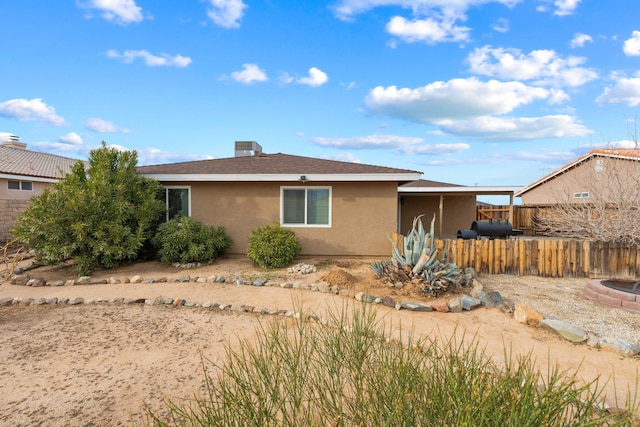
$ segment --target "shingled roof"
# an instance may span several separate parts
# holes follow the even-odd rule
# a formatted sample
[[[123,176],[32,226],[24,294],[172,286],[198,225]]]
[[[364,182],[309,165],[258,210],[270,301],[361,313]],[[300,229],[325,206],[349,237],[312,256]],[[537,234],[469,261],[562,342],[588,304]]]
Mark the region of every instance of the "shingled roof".
[[[571,169],[576,167],[592,158],[600,157],[613,158],[635,161],[640,161],[640,148],[596,148],[581,156],[567,164],[555,170],[536,181],[530,184],[520,191],[515,194],[516,198],[527,192],[549,181]]]
[[[64,177],[78,160],[61,156],[27,150],[22,148],[17,148],[0,145],[0,174],[7,175],[28,177],[32,179],[37,179],[56,180]]]
[[[162,181],[248,181],[259,180],[264,181],[297,180],[302,176],[315,180],[344,180],[348,181],[365,180],[411,181],[419,178],[421,172],[403,169],[306,157],[278,153],[274,154],[261,153],[253,156],[245,156],[145,166],[138,167],[139,173]]]

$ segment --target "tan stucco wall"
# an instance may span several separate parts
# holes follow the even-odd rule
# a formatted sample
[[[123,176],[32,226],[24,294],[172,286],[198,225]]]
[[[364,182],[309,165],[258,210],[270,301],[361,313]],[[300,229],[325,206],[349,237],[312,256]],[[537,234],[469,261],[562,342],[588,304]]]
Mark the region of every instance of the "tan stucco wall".
[[[539,186],[522,195],[522,205],[540,205],[560,203],[586,203],[592,201],[597,197],[602,201],[612,201],[616,199],[610,196],[609,192],[623,191],[628,188],[636,188],[640,182],[640,162],[619,159],[605,158],[592,158],[587,161]],[[590,198],[574,198],[573,194],[580,192],[590,192]],[[615,183],[614,177],[620,180],[619,185]]]
[[[443,195],[443,208],[442,237],[455,236],[458,230],[470,228],[471,224],[476,218],[476,197],[473,195]],[[439,233],[440,227],[439,209],[440,199],[440,195],[429,196],[413,195],[407,196],[403,196],[404,201],[401,206],[401,233],[406,235],[410,231],[414,218],[419,215],[423,215],[422,220],[423,226],[428,230],[430,226],[434,213],[436,214],[435,231],[436,236],[441,237]]]
[[[397,230],[397,184],[393,182],[369,183],[357,183],[319,182],[312,185],[332,187],[332,224],[330,228],[314,228],[292,227],[302,246],[302,255],[351,256],[391,256],[390,243],[386,236]],[[280,220],[280,186],[294,187],[298,183],[261,183],[257,182],[241,183],[171,183],[167,182],[163,185],[189,185],[191,189],[191,217],[210,225],[224,225],[228,234],[235,240],[231,253],[246,253],[248,237],[254,229]]]
[[[48,183],[33,182],[33,191],[13,190],[8,190],[8,179],[0,179],[0,218],[3,218],[0,222],[0,245],[11,240],[10,230],[12,229],[19,214],[28,208],[29,204],[29,200],[33,197],[42,193],[44,189],[52,185]]]

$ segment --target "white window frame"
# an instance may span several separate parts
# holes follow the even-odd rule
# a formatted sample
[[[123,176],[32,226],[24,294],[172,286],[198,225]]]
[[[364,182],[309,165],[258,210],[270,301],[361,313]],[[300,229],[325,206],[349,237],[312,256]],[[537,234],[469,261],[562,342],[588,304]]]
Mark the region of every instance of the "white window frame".
[[[573,198],[589,198],[589,192],[577,192],[573,194]]]
[[[191,196],[192,196],[191,186],[179,185],[169,185],[167,186],[163,186],[165,206],[166,206],[166,213],[165,218],[168,222],[169,218],[169,189],[184,189],[188,190],[188,217],[192,216]]]
[[[294,228],[294,227],[301,228],[332,228],[332,186],[280,186],[280,223],[282,226]],[[307,218],[307,189],[316,190],[320,190],[325,189],[329,191],[328,216],[328,224],[306,224]],[[305,224],[290,224],[284,222],[284,190],[305,190],[305,205],[304,211]]]
[[[7,189],[11,191],[33,191],[33,183],[32,181],[12,180],[8,180],[7,183]],[[15,189],[9,188],[9,183],[12,182],[18,182],[18,187],[20,188]],[[25,184],[30,184],[31,188],[29,189],[25,189]]]

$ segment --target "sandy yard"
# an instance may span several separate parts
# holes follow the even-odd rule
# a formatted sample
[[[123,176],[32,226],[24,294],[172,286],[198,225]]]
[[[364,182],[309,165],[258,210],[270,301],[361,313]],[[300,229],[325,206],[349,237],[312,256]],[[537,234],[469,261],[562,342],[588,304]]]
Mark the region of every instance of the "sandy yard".
[[[224,360],[226,343],[253,339],[258,322],[269,322],[270,315],[208,308],[115,304],[103,302],[95,304],[0,307],[0,426],[63,425],[103,426],[144,424],[146,406],[162,411],[164,398],[189,398],[201,391],[203,386],[202,357],[214,362]],[[390,295],[397,300],[420,301],[422,297],[410,289],[395,290],[376,280],[370,270],[368,260],[303,260],[318,267],[318,273],[295,277],[285,269],[266,271],[254,268],[245,257],[217,260],[213,265],[183,270],[153,262],[125,267],[106,272],[95,272],[93,277],[116,277],[121,279],[139,274],[145,278],[176,277],[187,273],[192,277],[225,276],[228,283],[167,283],[23,287],[5,283],[0,286],[0,298],[114,298],[179,298],[198,303],[210,302],[277,310],[302,310],[322,317],[330,310],[340,310],[360,290],[378,296]],[[470,339],[473,335],[497,361],[503,360],[505,345],[515,354],[531,353],[543,372],[550,362],[570,371],[579,367],[579,375],[586,380],[607,379],[615,372],[616,381],[608,380],[606,391],[611,404],[615,393],[623,396],[629,387],[636,388],[640,362],[639,357],[626,357],[584,345],[570,344],[543,330],[521,325],[498,308],[483,308],[459,314],[445,313],[416,313],[379,306],[381,320],[396,329],[412,329],[417,336],[463,334]],[[540,300],[542,295],[555,296],[558,289],[571,289],[576,299],[584,280],[568,279],[549,280],[534,278],[509,278],[489,276],[478,278],[487,288],[501,291],[506,298]],[[318,283],[322,279],[352,290],[350,298],[307,290],[237,285],[231,281],[238,277],[248,281],[262,277],[274,282]],[[596,324],[601,319],[619,319],[630,332],[640,330],[639,316],[597,305],[589,300],[582,311]],[[69,268],[42,267],[28,272],[33,277],[42,277],[49,281],[73,278]]]

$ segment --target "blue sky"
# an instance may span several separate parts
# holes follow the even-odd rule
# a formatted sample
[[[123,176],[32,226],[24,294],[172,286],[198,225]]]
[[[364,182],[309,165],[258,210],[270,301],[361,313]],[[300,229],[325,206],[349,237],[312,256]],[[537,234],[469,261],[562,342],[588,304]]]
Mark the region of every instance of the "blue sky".
[[[140,165],[232,156],[234,140],[256,140],[268,154],[278,152],[424,171],[423,178],[465,185],[496,186],[526,185],[596,146],[633,146],[640,91],[640,2],[617,0],[342,0],[331,1],[245,0],[9,0],[1,3],[0,132],[15,134],[32,149],[83,159],[102,142],[138,151]]]

